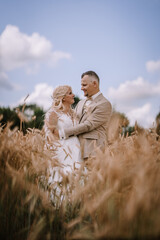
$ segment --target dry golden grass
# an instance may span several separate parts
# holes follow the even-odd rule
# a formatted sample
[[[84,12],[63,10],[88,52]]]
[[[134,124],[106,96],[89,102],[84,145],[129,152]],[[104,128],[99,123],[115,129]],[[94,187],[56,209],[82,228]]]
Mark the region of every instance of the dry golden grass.
[[[152,131],[146,130],[140,133],[137,131],[131,136],[125,138],[119,135],[118,130],[119,121],[115,119],[114,124],[110,125],[109,133],[110,144],[103,153],[97,150],[97,154],[96,159],[89,159],[87,163],[87,167],[82,166],[70,175],[64,176],[62,183],[58,185],[59,192],[54,191],[55,186],[46,184],[49,176],[48,169],[51,164],[53,168],[58,165],[57,159],[53,160],[54,151],[44,150],[44,132],[34,129],[29,129],[26,135],[15,129],[11,132],[9,123],[5,129],[0,128],[0,172],[1,176],[0,181],[0,219],[1,223],[0,232],[0,236],[4,239],[26,239],[30,240],[37,239],[134,239],[141,239],[152,238],[160,236],[160,190],[159,186],[160,180],[160,141],[152,128]],[[52,202],[50,197],[52,193]]]

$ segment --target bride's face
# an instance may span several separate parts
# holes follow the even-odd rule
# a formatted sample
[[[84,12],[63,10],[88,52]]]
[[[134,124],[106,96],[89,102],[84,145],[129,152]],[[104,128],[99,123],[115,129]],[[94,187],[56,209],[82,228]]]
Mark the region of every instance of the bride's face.
[[[75,95],[72,93],[72,89],[69,89],[65,96],[64,95],[63,101],[65,104],[69,104],[70,105],[74,103],[74,99]]]

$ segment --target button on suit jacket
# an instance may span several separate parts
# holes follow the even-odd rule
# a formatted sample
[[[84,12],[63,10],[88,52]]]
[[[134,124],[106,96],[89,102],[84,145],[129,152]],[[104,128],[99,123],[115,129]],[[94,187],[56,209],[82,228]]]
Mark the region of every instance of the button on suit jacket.
[[[84,158],[88,158],[90,156],[95,156],[95,151],[96,147],[97,147],[103,150],[105,146],[107,139],[107,131],[108,125],[111,115],[112,110],[111,103],[102,95],[104,94],[100,94],[93,100],[92,101],[84,110],[84,106],[86,101],[85,99],[81,100],[77,105],[76,110],[75,108],[78,124],[72,127],[65,129],[64,128],[65,135],[68,139],[69,136],[76,135],[78,136],[80,141],[82,153],[82,157]]]

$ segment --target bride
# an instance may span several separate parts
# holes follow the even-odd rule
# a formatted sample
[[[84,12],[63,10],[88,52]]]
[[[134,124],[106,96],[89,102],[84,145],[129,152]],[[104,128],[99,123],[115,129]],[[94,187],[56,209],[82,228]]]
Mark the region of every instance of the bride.
[[[60,170],[61,173],[66,175],[69,173],[73,172],[74,169],[79,167],[81,160],[80,144],[79,140],[77,136],[73,136],[67,139],[60,139],[59,137],[64,128],[76,125],[76,120],[74,116],[74,110],[70,107],[74,102],[74,95],[70,86],[66,85],[62,85],[64,86],[59,86],[54,89],[52,99],[53,97],[53,102],[51,107],[48,111],[45,116],[45,122],[44,126],[45,134],[46,148],[53,150],[54,154],[54,158],[58,160],[62,167],[52,169],[52,176],[54,172],[54,180],[58,182],[59,176],[58,171]],[[54,181],[53,180],[53,176],[50,177],[50,182]]]

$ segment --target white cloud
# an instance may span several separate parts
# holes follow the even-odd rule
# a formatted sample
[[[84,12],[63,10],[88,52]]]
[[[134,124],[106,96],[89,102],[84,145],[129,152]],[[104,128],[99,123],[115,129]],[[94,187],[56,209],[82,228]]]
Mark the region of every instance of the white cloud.
[[[141,77],[138,77],[138,78],[132,81],[127,81],[123,83],[121,83],[117,89],[112,87],[109,88],[107,95],[114,103],[122,102],[128,104],[132,103],[138,100],[141,100],[156,96],[158,96],[160,93],[160,82],[154,85],[146,81]]]
[[[45,83],[41,83],[36,85],[34,91],[30,94],[29,95],[29,96],[26,101],[27,104],[37,104],[39,106],[43,107],[44,110],[50,109],[48,108],[51,106],[52,102],[52,98],[51,98],[53,91],[53,87],[48,85]],[[17,103],[19,104],[23,104],[24,102],[25,97],[24,97]]]
[[[156,61],[148,61],[146,64],[146,68],[148,72],[153,72],[160,71],[160,60]]]
[[[153,127],[153,123],[155,120],[155,119],[151,114],[151,105],[152,104],[148,103],[142,106],[143,107],[134,108],[128,112],[126,113],[128,114],[126,114],[130,122],[130,125],[134,125],[135,123],[136,120],[137,122],[140,126],[142,126],[147,128],[149,127]]]
[[[135,121],[137,120],[137,121],[141,126],[146,127],[151,127],[155,119],[154,115],[157,107],[153,105],[153,101],[159,102],[158,99],[160,95],[160,82],[156,83],[157,84],[152,84],[146,81],[141,77],[138,77],[138,78],[132,81],[127,81],[123,83],[120,84],[119,87],[115,88],[112,87],[108,89],[107,97],[118,112],[119,111],[125,113],[127,117],[128,117],[130,121],[130,125],[134,125]],[[152,102],[152,106],[151,108],[151,104]]]
[[[10,71],[17,68],[25,67],[29,73],[32,73],[32,65],[35,72],[35,65],[37,70],[39,64],[42,62],[53,63],[53,64],[57,63],[60,59],[70,59],[71,57],[72,56],[68,53],[59,51],[53,51],[52,48],[52,43],[43,36],[39,35],[39,33],[34,33],[30,36],[24,33],[20,32],[19,28],[16,26],[11,25],[7,25],[5,29],[0,36],[0,72],[5,72]]]
[[[67,53],[60,51],[54,51],[51,55],[51,60],[50,64],[53,64],[51,63],[56,64],[59,60],[64,59],[70,59],[71,57],[72,56],[68,53]]]

